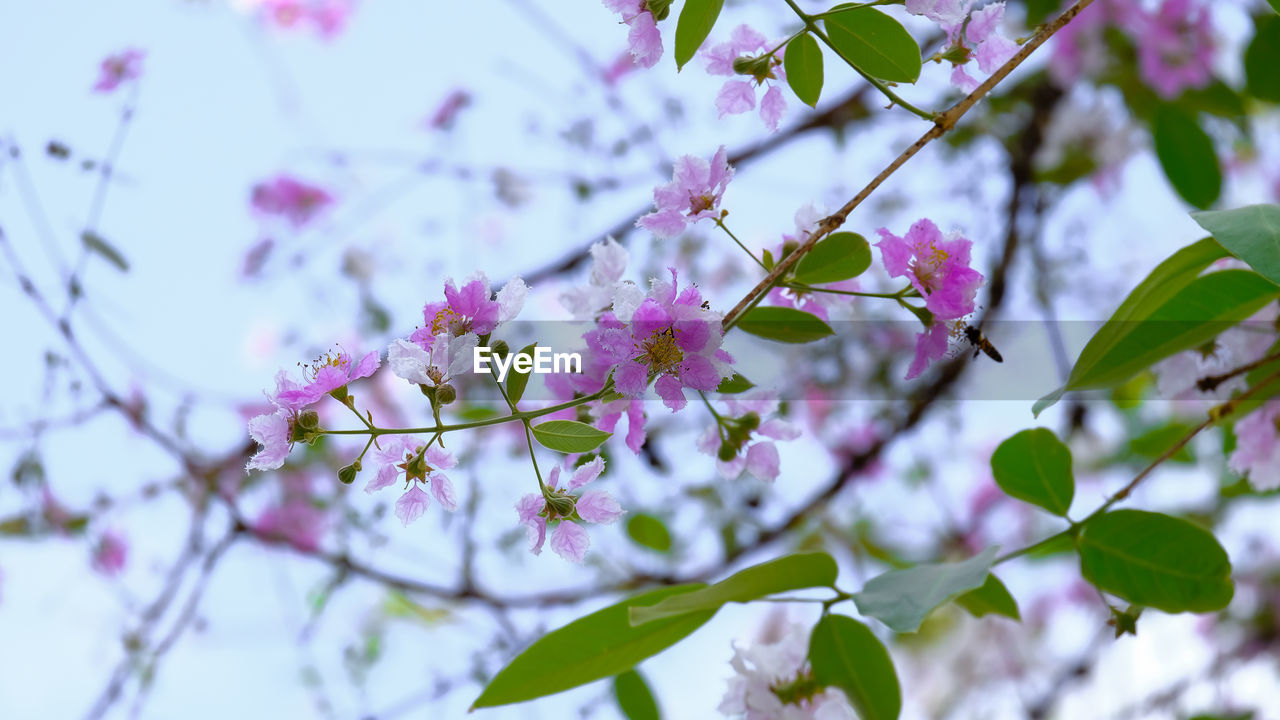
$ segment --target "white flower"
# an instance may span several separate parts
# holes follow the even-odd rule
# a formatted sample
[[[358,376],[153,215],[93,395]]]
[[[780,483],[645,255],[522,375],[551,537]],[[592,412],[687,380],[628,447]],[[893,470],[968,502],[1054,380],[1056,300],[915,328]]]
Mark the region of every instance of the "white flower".
[[[388,348],[388,365],[396,375],[415,384],[433,386],[444,384],[448,379],[469,369],[473,362],[473,349],[478,345],[478,338],[473,332],[456,337],[443,333],[432,338],[430,352],[415,343],[398,338]]]
[[[781,636],[772,642],[761,641],[745,649],[735,646],[731,665],[737,674],[729,680],[729,687],[719,707],[721,713],[751,720],[854,720],[854,714],[843,694],[839,690],[829,689],[791,703],[784,703],[774,689],[807,678],[809,674],[806,662],[809,634],[807,628],[801,624],[791,623],[782,627]]]

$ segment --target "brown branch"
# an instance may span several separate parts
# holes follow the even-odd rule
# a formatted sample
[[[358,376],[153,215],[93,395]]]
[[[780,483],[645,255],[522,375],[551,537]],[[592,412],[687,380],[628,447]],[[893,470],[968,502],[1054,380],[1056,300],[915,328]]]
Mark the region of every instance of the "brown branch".
[[[770,273],[763,279],[724,316],[723,326],[726,330],[733,327],[745,312],[824,237],[843,225],[849,214],[903,165],[931,142],[953,128],[958,120],[993,88],[1054,34],[1090,4],[1093,0],[1079,0],[1053,22],[1046,26],[1030,40],[1007,62],[971,93],[952,107],[937,116],[934,126],[898,156],[840,209],[820,222],[818,228],[794,251],[782,258]]]

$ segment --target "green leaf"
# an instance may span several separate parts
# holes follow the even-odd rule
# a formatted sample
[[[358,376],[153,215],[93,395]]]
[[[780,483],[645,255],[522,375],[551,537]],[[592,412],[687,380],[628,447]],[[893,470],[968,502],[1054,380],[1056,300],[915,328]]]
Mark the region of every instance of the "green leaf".
[[[812,35],[806,33],[795,38],[788,43],[784,56],[784,66],[787,82],[800,100],[811,106],[815,106],[820,97],[824,79],[822,54],[817,42]]]
[[[100,256],[114,266],[121,272],[128,272],[130,265],[121,252],[95,232],[91,230],[85,230],[82,234],[81,238],[84,245],[87,250]]]
[[[999,546],[992,546],[961,563],[925,564],[885,573],[870,580],[853,598],[860,612],[864,615],[876,618],[898,633],[915,632],[932,610],[961,594],[982,587],[997,554]]]
[[[693,613],[636,627],[629,625],[627,614],[629,607],[704,588],[700,583],[663,588],[638,595],[574,621],[541,637],[494,677],[473,705],[471,709],[511,704],[549,695],[630,670],[639,662],[675,644],[705,623],[715,614],[715,610]]]
[[[1279,294],[1280,288],[1256,273],[1245,270],[1225,270],[1194,278],[1181,287],[1183,278],[1176,275],[1168,276],[1170,286],[1160,289],[1146,288],[1149,277],[1087,344],[1073,368],[1066,385],[1038,401],[1032,409],[1037,414],[1056,401],[1064,391],[1112,387],[1124,382],[1157,361],[1181,351],[1201,346],[1231,326],[1249,317]],[[1135,305],[1129,305],[1140,292],[1145,295]],[[1152,277],[1162,273],[1159,267]]]
[[[901,690],[894,666],[887,650],[866,625],[846,616],[831,614],[822,618],[812,630],[808,657],[815,679],[824,686],[840,688],[856,710],[859,720],[893,720],[899,717],[901,709]]]
[[[624,716],[629,720],[660,720],[661,716],[656,701],[643,677],[636,670],[629,670],[615,676],[613,686],[615,697]]]
[[[1280,17],[1260,18],[1257,27],[1257,33],[1245,51],[1244,58],[1247,91],[1256,98],[1280,104],[1280,72],[1276,72],[1280,65]]]
[[[868,242],[863,236],[849,232],[839,232],[831,235],[818,242],[809,253],[800,260],[795,271],[795,279],[802,283],[814,285],[841,281],[856,277],[866,271],[871,263],[872,257]]]
[[[529,371],[522,373],[515,369],[514,359],[506,381],[506,389],[508,398],[512,404],[518,403],[523,396],[532,371],[532,363]],[[532,360],[537,343],[535,342],[517,352],[516,357],[523,355],[527,356]]]
[[[990,458],[995,481],[1002,491],[1014,498],[1036,505],[1055,515],[1065,516],[1070,507],[1074,494],[1071,451],[1046,427],[1021,431],[1002,442]]]
[[[834,586],[838,568],[830,555],[822,552],[789,555],[742,570],[726,579],[703,589],[671,597],[647,607],[637,604],[630,610],[630,621],[636,626],[666,618],[699,611],[714,610],[729,602],[747,602],[771,595],[798,589]]]
[[[743,315],[737,326],[745,332],[764,338],[787,343],[806,343],[818,340],[833,334],[831,327],[823,320],[812,314],[792,308],[765,306],[753,308]]]
[[[1016,601],[1009,592],[1007,588],[999,578],[993,574],[988,574],[986,580],[982,586],[957,597],[955,602],[963,607],[975,617],[981,617],[991,614],[999,615],[1021,621],[1020,614]]]
[[[675,54],[678,70],[691,60],[713,29],[723,6],[724,0],[686,0],[679,17],[675,35]]]
[[[1268,0],[1269,5],[1271,6],[1274,11],[1280,14],[1280,0]]]
[[[1215,240],[1234,256],[1246,263],[1253,269],[1276,284],[1280,286],[1280,205],[1251,205],[1230,210],[1193,212],[1190,217],[1203,228],[1212,234]]]
[[[580,422],[565,420],[552,420],[533,426],[532,431],[536,440],[546,448],[566,453],[578,453],[589,452],[603,443],[612,435]]]
[[[1233,595],[1230,560],[1213,535],[1197,525],[1168,515],[1136,510],[1119,510],[1100,515],[1086,522],[1077,542],[1083,577],[1100,589],[1123,598],[1134,604],[1156,608],[1172,613],[1213,611],[1226,607]]]
[[[913,83],[918,79],[922,64],[920,49],[913,37],[898,21],[874,8],[860,7],[842,10],[824,17],[823,21],[831,43],[842,58],[873,77],[889,81]]]
[[[1213,142],[1191,113],[1171,105],[1164,105],[1157,108],[1152,121],[1152,130],[1156,153],[1164,172],[1179,195],[1189,204],[1202,209],[1209,207],[1217,200],[1221,192],[1222,176]]]
[[[631,539],[640,545],[662,553],[669,552],[672,546],[672,538],[665,524],[658,518],[652,515],[644,513],[631,514],[627,524],[626,530]]]
[[[739,373],[735,372],[732,376],[721,381],[717,388],[716,392],[723,394],[738,394],[746,391],[756,386]]]

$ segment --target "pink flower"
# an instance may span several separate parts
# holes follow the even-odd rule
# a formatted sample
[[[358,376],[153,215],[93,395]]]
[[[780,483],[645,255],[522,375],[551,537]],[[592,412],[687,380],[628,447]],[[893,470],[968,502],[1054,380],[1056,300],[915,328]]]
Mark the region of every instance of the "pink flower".
[[[451,278],[444,286],[445,301],[425,304],[423,312],[424,325],[412,334],[411,339],[425,348],[429,347],[432,338],[445,333],[456,337],[471,333],[478,335],[487,335],[493,332],[500,323],[509,321],[518,315],[527,297],[528,288],[520,277],[513,277],[493,298],[487,277],[482,273],[477,273],[459,289]]]
[[[408,487],[395,504],[395,515],[406,525],[421,516],[429,506],[433,497],[449,512],[457,511],[458,503],[454,486],[444,471],[456,467],[457,461],[449,452],[437,446],[425,447],[426,443],[413,436],[394,436],[381,439],[381,447],[374,452],[379,468],[363,489],[369,494],[393,484],[402,475]],[[424,485],[430,490],[430,496],[423,489]]]
[[[246,472],[253,470],[273,470],[282,466],[291,449],[291,424],[287,410],[281,409],[273,414],[265,414],[252,418],[248,424],[249,432],[253,440],[260,444],[262,448],[246,463]]]
[[[654,388],[669,409],[676,412],[686,406],[685,388],[706,391],[715,390],[722,379],[732,375],[729,356],[720,349],[723,336],[719,314],[704,307],[702,297],[695,285],[679,291],[676,271],[670,267],[671,283],[655,279],[648,295],[625,323],[610,314],[603,315],[598,333],[588,340],[610,356],[615,363],[614,384],[619,393],[633,397],[643,394],[651,379],[655,379]]]
[[[630,51],[635,64],[645,68],[652,68],[661,57],[663,49],[661,34],[657,27],[656,21],[644,0],[603,0],[606,7],[622,16],[622,22],[630,27],[628,38]]]
[[[1014,56],[1018,50],[1019,45],[999,32],[1005,9],[1005,2],[995,2],[973,12],[965,19],[970,3],[966,2],[935,2],[927,12],[912,11],[912,6],[923,3],[907,3],[908,11],[924,14],[939,23],[949,36],[950,48],[942,54],[953,63],[951,83],[965,92],[972,92],[981,84],[967,73],[965,65],[974,58],[982,72],[991,73]]]
[[[1156,13],[1143,15],[1144,20],[1134,38],[1137,43],[1141,75],[1145,81],[1167,100],[1175,98],[1188,88],[1203,87],[1211,81],[1213,53],[1215,47],[1208,7],[1196,3],[1192,0],[1164,0]]]
[[[310,477],[303,475],[289,475],[284,478],[282,484],[282,495],[279,500],[262,511],[252,525],[252,530],[259,538],[272,542],[284,543],[304,552],[313,552],[319,548],[320,540],[327,528],[327,513],[317,502]]]
[[[323,189],[306,183],[287,175],[282,174],[271,180],[257,184],[252,188],[251,205],[254,210],[264,215],[284,217],[295,229],[303,227],[310,222],[334,202],[333,197]]]
[[[693,224],[702,219],[718,217],[721,199],[735,171],[728,165],[725,147],[721,146],[709,162],[693,156],[683,156],[675,162],[673,180],[669,183],[655,187],[654,196],[656,211],[641,217],[637,222],[638,226],[649,230],[661,238],[671,238],[683,232],[687,225]]]
[[[128,551],[128,546],[123,536],[113,530],[107,530],[94,548],[91,563],[94,570],[107,577],[115,577],[122,571],[126,563]]]
[[[945,356],[949,345],[950,331],[946,323],[935,320],[930,327],[917,335],[916,352],[905,379],[910,380],[916,378],[928,367],[931,362],[939,360]]]
[[[142,70],[142,62],[145,56],[145,52],[135,49],[127,49],[115,55],[109,56],[101,62],[99,78],[92,88],[94,92],[104,93],[113,91],[123,83],[138,78]]]
[[[380,364],[378,351],[371,351],[354,364],[349,355],[344,352],[325,355],[314,364],[307,366],[304,372],[310,378],[303,384],[299,384],[286,377],[278,376],[277,382],[280,389],[272,399],[279,407],[296,411],[315,403],[324,396],[344,388],[352,381],[372,375]]]
[[[884,228],[877,230],[882,240],[875,245],[881,250],[884,263],[891,277],[907,277],[912,285],[925,299],[927,309],[939,320],[957,319],[973,312],[976,293],[984,278],[980,273],[969,267],[971,242],[955,233],[945,238],[934,223],[926,218],[914,223],[904,239],[893,235]]]
[[[776,393],[758,391],[741,398],[730,396],[724,400],[729,409],[700,438],[697,445],[700,451],[718,458],[716,464],[721,476],[727,480],[736,478],[744,471],[759,479],[770,482],[775,481],[780,471],[778,450],[772,440],[791,440],[799,436],[801,432],[790,423],[777,417],[762,421],[762,417],[776,412],[778,408]]]
[[[716,104],[720,117],[746,112],[756,107],[756,91],[761,86],[769,87],[760,103],[760,117],[771,131],[776,131],[785,108],[785,101],[779,86],[768,81],[785,79],[782,67],[781,51],[764,55],[756,55],[771,49],[765,37],[746,25],[740,25],[732,31],[730,41],[710,47],[702,53],[707,62],[706,69],[709,74],[728,76],[744,75],[752,78],[752,81],[737,79],[726,81],[717,95]]]
[[[1247,475],[1252,485],[1259,491],[1268,491],[1280,488],[1280,399],[1271,399],[1261,407],[1238,421],[1235,426],[1237,446],[1228,459],[1228,465],[1235,472]]]
[[[469,93],[461,89],[455,89],[449,93],[439,105],[426,122],[426,128],[433,130],[451,130],[460,112],[471,103],[472,99]]]
[[[543,494],[527,494],[515,505],[520,522],[525,525],[531,542],[530,551],[536,555],[540,554],[545,541],[548,528],[553,527],[551,549],[566,559],[578,563],[583,563],[589,544],[589,534],[579,523],[611,524],[623,514],[621,507],[606,491],[591,491],[576,495],[569,493],[595,480],[604,468],[604,459],[597,457],[576,469],[565,488],[557,487],[562,469],[557,465],[551,469]]]

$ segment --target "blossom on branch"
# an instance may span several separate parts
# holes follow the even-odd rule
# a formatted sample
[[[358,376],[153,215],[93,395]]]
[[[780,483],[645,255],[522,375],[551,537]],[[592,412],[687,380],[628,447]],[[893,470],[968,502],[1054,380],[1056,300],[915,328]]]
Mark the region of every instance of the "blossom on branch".
[[[296,229],[304,227],[335,202],[333,196],[322,188],[307,183],[285,174],[281,174],[271,180],[259,183],[253,187],[251,195],[251,205],[254,210],[262,215],[283,217]]]
[[[552,528],[551,549],[562,557],[577,563],[583,563],[589,544],[589,534],[580,523],[611,524],[624,513],[616,500],[606,491],[590,491],[577,495],[569,494],[596,479],[604,469],[604,459],[597,457],[576,469],[564,488],[557,487],[562,469],[556,465],[549,473],[543,494],[527,494],[515,505],[520,522],[525,525],[531,543],[529,551],[536,555],[541,553],[548,529]]]
[[[756,95],[758,88],[766,85],[767,89],[760,103],[760,118],[771,131],[776,131],[786,107],[780,83],[786,80],[782,65],[782,49],[771,53],[766,37],[744,24],[733,30],[729,41],[711,47],[703,52],[707,73],[725,76],[748,76],[750,80],[735,79],[726,81],[718,93],[715,104],[721,118],[726,115],[746,112],[756,107]]]
[[[655,211],[640,218],[636,225],[652,232],[660,238],[671,238],[683,232],[686,227],[702,219],[718,217],[720,203],[728,184],[733,178],[734,170],[727,162],[726,148],[722,145],[709,162],[701,158],[687,155],[680,158],[675,162],[672,182],[654,188]]]
[[[661,34],[657,27],[657,22],[646,0],[603,0],[606,7],[622,16],[622,22],[629,26],[628,40],[631,54],[635,64],[645,68],[652,68],[659,61],[663,50]]]

